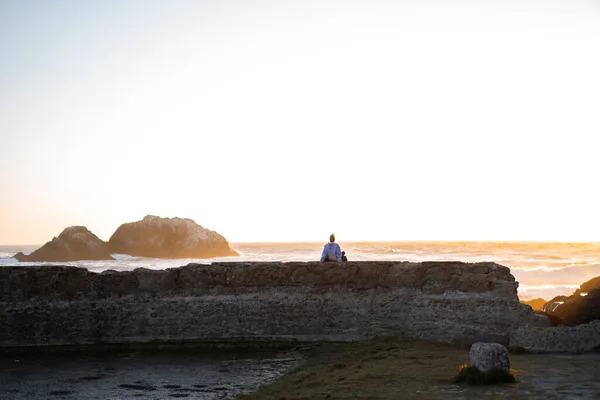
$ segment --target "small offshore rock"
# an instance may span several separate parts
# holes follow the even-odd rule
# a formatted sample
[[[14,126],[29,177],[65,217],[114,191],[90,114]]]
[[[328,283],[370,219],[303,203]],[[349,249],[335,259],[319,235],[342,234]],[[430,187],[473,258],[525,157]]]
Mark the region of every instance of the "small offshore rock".
[[[110,254],[106,243],[99,238],[84,226],[72,226],[64,229],[61,234],[50,241],[29,255],[26,255],[20,252],[13,257],[22,262],[64,262],[86,260],[115,260]]]
[[[537,299],[527,300],[521,300],[521,303],[526,304],[531,306],[534,311],[542,311],[544,306],[547,302],[545,299],[541,298],[535,298]]]

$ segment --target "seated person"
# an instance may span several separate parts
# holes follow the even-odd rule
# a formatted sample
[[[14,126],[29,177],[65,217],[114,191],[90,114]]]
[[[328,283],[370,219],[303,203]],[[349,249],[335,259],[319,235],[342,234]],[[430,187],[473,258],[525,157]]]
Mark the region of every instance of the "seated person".
[[[342,261],[342,253],[339,245],[335,242],[335,238],[334,234],[330,234],[330,242],[325,245],[322,253],[320,261],[323,262],[337,261],[340,262]]]

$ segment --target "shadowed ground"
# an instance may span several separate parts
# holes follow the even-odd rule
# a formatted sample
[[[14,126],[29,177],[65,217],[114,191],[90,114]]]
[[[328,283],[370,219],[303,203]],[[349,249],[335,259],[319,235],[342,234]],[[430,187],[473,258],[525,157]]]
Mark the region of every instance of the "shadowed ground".
[[[450,380],[457,375],[460,366],[468,362],[469,348],[418,341],[408,341],[396,339],[379,339],[369,342],[320,346],[313,349],[301,365],[273,384],[262,388],[256,393],[239,396],[244,400],[329,399],[464,399],[515,400],[556,399],[600,399],[600,372],[597,367],[600,362],[600,353],[576,355],[538,355],[524,354],[511,356],[511,365],[517,378],[517,383],[483,387],[474,387],[452,384]]]
[[[573,355],[550,354],[536,355],[511,355],[512,366],[518,379],[518,383],[486,387],[471,387],[451,384],[451,380],[468,360],[469,348],[396,338],[357,343],[338,344],[332,343],[316,344],[291,350],[266,348],[258,350],[185,348],[167,347],[156,351],[143,346],[112,349],[89,349],[65,351],[5,351],[0,354],[0,400],[75,399],[87,400],[108,399],[222,399],[238,397],[245,400],[340,399],[481,399],[485,400],[590,399],[600,399],[600,353]],[[256,393],[239,394],[259,389]],[[301,352],[305,358],[299,362]]]
[[[12,352],[0,354],[0,400],[72,399],[83,400],[117,399],[121,400],[140,399],[164,399],[183,398],[204,400],[231,398],[242,392],[256,390],[261,384],[275,380],[287,369],[297,364],[298,353],[285,350],[266,349],[259,351],[218,351],[194,348],[182,348],[150,351],[143,349],[60,351],[40,351]]]

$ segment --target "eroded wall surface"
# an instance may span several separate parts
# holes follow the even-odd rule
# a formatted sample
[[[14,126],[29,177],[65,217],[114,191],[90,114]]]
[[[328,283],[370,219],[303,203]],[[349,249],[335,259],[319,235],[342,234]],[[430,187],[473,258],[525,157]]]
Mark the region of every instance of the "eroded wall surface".
[[[478,341],[492,341],[508,344],[509,333],[515,327],[536,324],[537,319],[529,307],[519,304],[516,283],[508,268],[494,263],[428,262],[419,263],[394,262],[302,263],[235,262],[231,263],[195,264],[161,271],[142,269],[131,271],[94,273],[82,268],[62,266],[0,267],[0,346],[32,346],[105,343],[262,341],[267,340],[329,341],[366,339],[378,335],[405,335],[445,342],[469,344]]]

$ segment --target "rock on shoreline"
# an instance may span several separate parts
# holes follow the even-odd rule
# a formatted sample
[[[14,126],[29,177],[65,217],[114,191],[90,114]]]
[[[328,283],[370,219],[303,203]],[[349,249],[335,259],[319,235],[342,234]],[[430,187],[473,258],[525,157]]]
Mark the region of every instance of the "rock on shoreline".
[[[216,232],[204,228],[190,219],[170,218],[162,218],[154,216],[146,216],[143,220],[121,225],[113,234],[108,242],[103,241],[83,226],[76,226],[68,227],[57,237],[29,255],[19,252],[12,257],[22,262],[67,262],[87,260],[114,260],[110,253],[127,254],[133,256],[159,258],[206,258],[239,255],[235,250],[231,249],[226,239]]]
[[[99,238],[83,226],[73,226],[65,229],[59,236],[54,238],[39,249],[28,255],[19,252],[13,257],[22,262],[64,262],[86,260],[115,260],[110,254],[106,243]]]
[[[110,238],[108,242],[108,247],[112,253],[126,254],[134,256],[161,258],[203,258],[225,256],[236,256],[240,254],[231,249],[226,239],[218,233],[204,228],[190,219],[172,218],[164,218],[148,215],[143,220],[121,225]]]
[[[541,298],[535,298],[537,299],[527,300],[521,300],[521,303],[526,304],[531,306],[534,311],[542,311],[544,306],[547,302],[545,299]]]
[[[547,315],[554,326],[546,327],[539,327],[526,326],[520,327],[511,332],[510,343],[513,349],[522,349],[532,352],[580,352],[600,349],[600,276],[583,283],[571,296],[558,296],[546,303],[543,307],[543,314]]]
[[[592,321],[600,319],[600,276],[583,283],[571,296],[558,296],[546,303],[543,307],[543,311],[560,325],[575,326],[588,323]]]
[[[555,353],[559,352],[574,353],[596,350],[600,348],[600,320],[596,320],[589,323],[572,327],[566,326],[542,327],[525,326],[517,328],[512,332],[510,338],[510,345],[514,350],[523,349],[529,352],[536,353]]]

